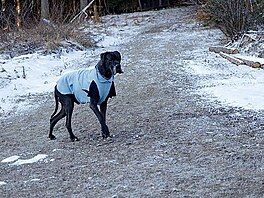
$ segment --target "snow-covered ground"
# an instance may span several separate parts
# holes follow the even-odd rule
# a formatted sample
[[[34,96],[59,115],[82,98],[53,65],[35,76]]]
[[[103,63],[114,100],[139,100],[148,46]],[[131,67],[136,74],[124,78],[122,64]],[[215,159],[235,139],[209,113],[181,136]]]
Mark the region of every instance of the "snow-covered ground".
[[[239,107],[250,110],[256,110],[256,111],[264,109],[264,92],[263,88],[264,84],[264,70],[250,67],[245,65],[236,66],[213,52],[209,52],[207,57],[201,56],[202,58],[195,61],[185,61],[189,72],[196,75],[199,75],[202,79],[199,83],[197,93],[210,100],[217,100],[223,105],[227,105],[237,107]],[[263,59],[256,58],[252,57],[252,60],[259,61],[263,61]]]
[[[99,48],[93,49],[87,49],[87,51],[70,51],[62,50],[60,54],[43,55],[41,52],[16,57],[11,59],[7,59],[0,56],[0,117],[4,117],[15,114],[20,114],[32,108],[29,101],[32,96],[39,94],[43,95],[52,92],[57,79],[64,73],[82,67],[93,66],[99,59],[99,54],[106,50],[118,50],[118,46],[126,42],[135,37],[144,30],[151,20],[152,16],[140,13],[134,13],[115,16],[107,16],[103,19],[104,24],[91,26],[89,31],[93,31],[95,40],[98,41]],[[203,58],[186,62],[186,71],[205,78],[198,86],[201,88],[196,92],[211,100],[218,100],[224,105],[229,105],[249,109],[260,110],[264,109],[264,91],[263,87],[264,83],[264,71],[261,69],[255,69],[245,66],[235,66],[217,55],[213,53],[207,53],[206,60]],[[210,75],[215,77],[206,78]],[[185,27],[183,25],[177,29]],[[217,35],[216,39],[220,38]]]
[[[0,88],[0,115],[6,116],[11,112],[21,113],[31,107],[27,105],[29,104],[29,100],[32,95],[47,93],[52,91],[56,81],[61,74],[71,69],[82,60],[85,55],[85,52],[77,51],[72,52],[63,54],[59,57],[56,55],[51,55],[45,56],[38,53],[30,54],[17,57],[10,59],[0,59],[1,66],[0,67],[0,79],[1,83]]]

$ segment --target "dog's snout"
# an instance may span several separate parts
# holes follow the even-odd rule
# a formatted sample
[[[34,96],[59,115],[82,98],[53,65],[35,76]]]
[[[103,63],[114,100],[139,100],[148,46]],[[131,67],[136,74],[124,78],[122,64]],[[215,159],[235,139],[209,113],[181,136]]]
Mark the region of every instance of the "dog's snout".
[[[116,67],[118,66],[114,66],[112,71],[115,76],[116,73],[116,69],[117,71]]]
[[[121,66],[122,65],[118,64],[116,66],[116,73],[122,74],[123,72],[121,68]]]

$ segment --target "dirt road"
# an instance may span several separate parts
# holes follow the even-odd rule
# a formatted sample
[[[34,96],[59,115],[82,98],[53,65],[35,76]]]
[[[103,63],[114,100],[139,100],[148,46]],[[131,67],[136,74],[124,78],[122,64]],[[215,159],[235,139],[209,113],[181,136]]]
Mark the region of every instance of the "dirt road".
[[[206,54],[198,54],[197,49],[206,51],[210,45],[215,44],[214,35],[200,25],[194,22],[192,15],[194,12],[193,8],[177,8],[157,12],[145,13],[151,20],[147,29],[119,49],[123,56],[124,74],[116,78],[117,96],[110,101],[108,111],[108,125],[113,137],[105,141],[101,137],[99,125],[91,110],[86,106],[76,106],[73,118],[73,129],[76,136],[80,138],[79,142],[71,142],[64,126],[64,122],[60,122],[53,133],[58,137],[55,141],[48,140],[49,117],[53,110],[53,96],[45,96],[48,102],[37,109],[23,116],[0,121],[1,126],[0,141],[0,160],[17,155],[22,159],[30,159],[40,154],[46,154],[45,158],[35,163],[16,165],[11,162],[0,162],[0,197],[160,197],[264,197],[264,147],[263,143],[264,119],[263,112],[253,112],[235,108],[222,106],[215,102],[210,102],[195,93],[200,76],[186,72],[185,60],[190,60],[194,61],[202,56],[206,59]],[[44,96],[40,96],[36,99],[41,100]],[[164,19],[161,23],[160,17]]]

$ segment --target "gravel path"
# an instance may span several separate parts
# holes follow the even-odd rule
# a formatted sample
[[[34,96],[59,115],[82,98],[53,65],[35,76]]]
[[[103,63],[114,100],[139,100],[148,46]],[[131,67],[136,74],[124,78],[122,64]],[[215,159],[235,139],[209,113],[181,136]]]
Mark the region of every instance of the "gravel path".
[[[158,12],[148,12],[144,14],[152,17],[147,29],[119,49],[123,56],[125,73],[116,78],[117,96],[110,101],[108,111],[108,125],[113,137],[105,141],[101,137],[99,124],[92,112],[87,106],[76,106],[73,117],[73,130],[80,141],[71,143],[62,121],[54,130],[57,140],[53,141],[48,140],[49,117],[53,110],[53,100],[52,95],[44,97],[48,102],[37,109],[23,116],[5,120],[0,120],[1,127],[0,142],[0,160],[19,154],[20,159],[29,159],[41,154],[48,155],[43,159],[34,163],[18,165],[11,165],[15,162],[0,162],[0,197],[184,197],[264,197],[264,140],[264,119],[263,112],[253,112],[220,105],[216,102],[210,102],[195,93],[202,76],[190,74],[186,70],[186,61],[206,58],[209,53],[200,54],[215,42],[214,35],[197,23],[190,16],[194,11],[192,7],[163,10]],[[159,18],[165,18],[161,23]],[[44,98],[40,95],[39,100]]]

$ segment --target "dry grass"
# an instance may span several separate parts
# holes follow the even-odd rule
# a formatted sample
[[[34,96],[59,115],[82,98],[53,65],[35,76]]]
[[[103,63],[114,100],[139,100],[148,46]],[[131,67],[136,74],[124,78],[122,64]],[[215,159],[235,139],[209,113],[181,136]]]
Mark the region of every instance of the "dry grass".
[[[205,12],[206,11],[202,8],[198,8],[196,14],[196,16],[197,20],[202,22],[207,23],[209,22],[211,18],[209,14]]]
[[[0,46],[0,50],[2,53],[17,52],[17,54],[22,54],[30,52],[39,49],[46,51],[53,51],[62,47],[65,48],[73,48],[82,50],[86,48],[92,47],[93,45],[92,39],[90,37],[89,33],[85,32],[80,29],[80,25],[75,23],[59,24],[55,24],[49,21],[42,21],[34,26],[30,28],[24,29],[23,31],[3,32],[5,31],[0,32],[0,40],[1,38]]]

